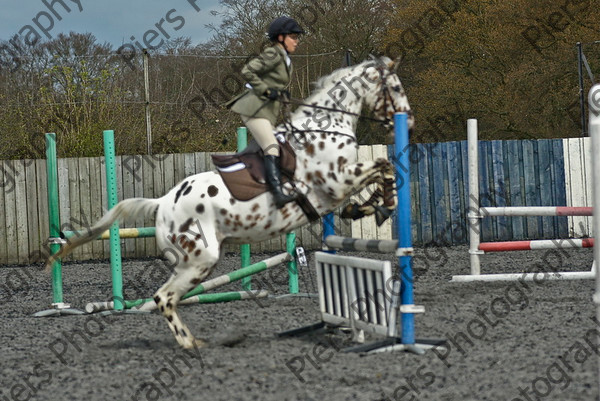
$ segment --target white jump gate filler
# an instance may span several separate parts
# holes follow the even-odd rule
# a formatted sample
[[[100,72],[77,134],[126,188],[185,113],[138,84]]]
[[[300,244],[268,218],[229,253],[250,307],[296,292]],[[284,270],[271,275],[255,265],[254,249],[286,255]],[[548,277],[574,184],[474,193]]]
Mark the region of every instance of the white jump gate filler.
[[[388,286],[392,281],[392,268],[390,262],[345,256],[334,255],[318,251],[315,256],[315,261],[319,293],[320,310],[323,322],[335,325],[351,327],[356,341],[363,342],[360,334],[362,330],[392,337],[397,335],[394,329],[395,325],[397,305],[395,305],[391,294],[398,289],[391,290]]]

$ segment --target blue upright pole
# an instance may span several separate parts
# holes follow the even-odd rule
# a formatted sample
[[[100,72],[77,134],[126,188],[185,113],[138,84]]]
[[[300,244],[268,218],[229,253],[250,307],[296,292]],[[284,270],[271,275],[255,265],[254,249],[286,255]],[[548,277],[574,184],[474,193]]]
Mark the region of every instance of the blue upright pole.
[[[332,212],[322,217],[324,218],[323,219],[323,244],[325,243],[325,239],[326,237],[331,235],[335,235],[334,217],[334,213]],[[329,253],[335,254],[337,252],[333,249],[332,249],[325,251]]]
[[[395,135],[394,157],[398,203],[397,208],[397,226],[398,248],[412,248],[411,227],[410,171],[408,130],[407,117],[407,113],[396,113],[394,117]],[[414,305],[413,289],[412,256],[400,256],[399,259],[401,287],[401,304],[406,305]],[[415,344],[415,339],[414,314],[410,313],[403,313],[401,317],[402,333],[401,335],[403,344]]]

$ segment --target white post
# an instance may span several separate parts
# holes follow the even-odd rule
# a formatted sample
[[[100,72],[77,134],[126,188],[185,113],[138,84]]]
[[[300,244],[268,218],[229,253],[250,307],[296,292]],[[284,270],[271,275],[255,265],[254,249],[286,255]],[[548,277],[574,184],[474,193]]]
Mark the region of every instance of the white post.
[[[467,124],[468,150],[469,203],[468,216],[470,246],[469,250],[470,258],[471,275],[480,275],[480,261],[479,256],[482,252],[479,250],[480,238],[480,230],[481,220],[480,216],[478,160],[478,131],[476,119],[468,119]]]
[[[592,145],[592,150],[593,190],[593,208],[594,212],[593,223],[593,234],[595,238],[599,238],[600,232],[600,162],[599,158],[600,152],[600,84],[596,84],[590,90],[588,98],[589,122],[589,129]],[[595,269],[596,279],[596,292],[593,298],[596,305],[596,319],[600,320],[600,275],[597,268]],[[594,245],[593,251],[594,257],[594,265],[600,268],[600,246],[598,240]],[[598,344],[600,344],[600,334],[597,339]],[[600,369],[599,371],[599,390],[600,388]],[[599,359],[599,368],[600,366],[600,357]]]

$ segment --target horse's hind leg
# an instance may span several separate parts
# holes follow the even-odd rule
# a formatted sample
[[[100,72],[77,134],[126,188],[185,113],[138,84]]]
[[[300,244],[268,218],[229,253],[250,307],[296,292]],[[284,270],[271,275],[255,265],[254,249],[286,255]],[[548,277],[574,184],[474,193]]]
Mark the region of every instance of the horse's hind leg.
[[[195,339],[191,332],[182,320],[177,310],[177,305],[182,296],[198,285],[210,272],[218,260],[218,254],[211,253],[207,248],[202,248],[200,253],[196,255],[197,250],[192,253],[185,253],[183,257],[183,261],[176,267],[174,272],[167,282],[156,292],[154,299],[158,308],[165,318],[178,343],[185,349],[204,346],[204,341]]]

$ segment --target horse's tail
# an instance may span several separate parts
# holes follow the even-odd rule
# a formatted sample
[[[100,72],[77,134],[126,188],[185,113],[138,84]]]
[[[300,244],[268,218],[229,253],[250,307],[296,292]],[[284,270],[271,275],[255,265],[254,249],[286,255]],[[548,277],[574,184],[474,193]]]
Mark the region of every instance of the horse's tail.
[[[88,229],[82,231],[68,240],[67,244],[61,247],[60,251],[50,257],[46,263],[46,270],[48,271],[56,260],[66,256],[79,246],[87,243],[95,239],[108,229],[115,221],[120,220],[126,217],[130,217],[134,218],[140,216],[146,216],[155,211],[159,204],[159,199],[135,198],[130,198],[120,202],[106,213],[98,222]]]

